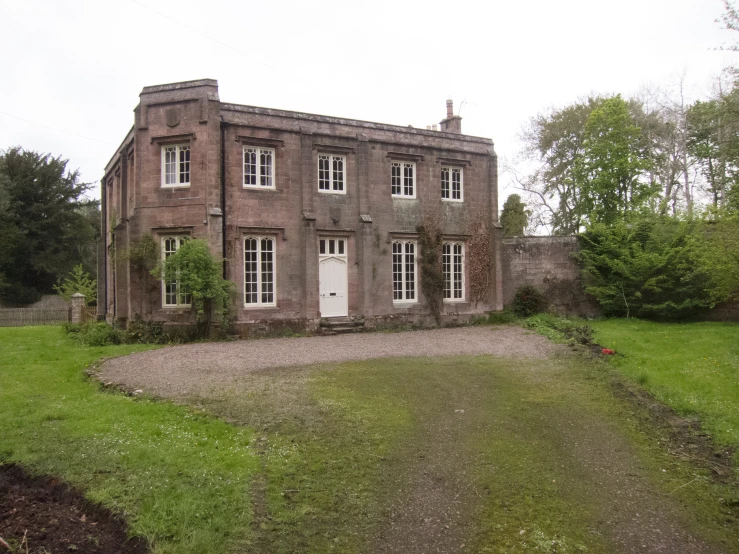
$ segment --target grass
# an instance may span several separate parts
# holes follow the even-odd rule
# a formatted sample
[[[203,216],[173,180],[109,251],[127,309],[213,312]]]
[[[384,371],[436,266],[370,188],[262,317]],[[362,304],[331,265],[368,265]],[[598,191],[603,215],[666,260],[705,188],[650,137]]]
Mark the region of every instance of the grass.
[[[468,519],[482,522],[473,536],[464,538],[474,552],[527,551],[539,540],[560,546],[543,552],[576,552],[575,545],[589,544],[589,552],[608,552],[604,543],[592,530],[588,508],[593,506],[591,495],[578,484],[579,477],[560,461],[571,458],[545,421],[557,421],[558,409],[571,410],[571,399],[554,401],[553,412],[544,407],[557,393],[551,388],[535,393],[536,399],[530,399],[532,382],[521,391],[520,363],[487,357],[430,359],[385,359],[311,368],[296,377],[295,370],[271,370],[268,383],[256,378],[219,395],[192,400],[210,412],[260,429],[265,442],[265,468],[268,485],[264,519],[254,543],[258,552],[359,552],[383,540],[382,521],[399,489],[408,492],[414,460],[460,452],[467,462],[474,458],[473,482],[477,495],[465,498]],[[461,434],[439,435],[434,424],[440,416],[465,419]],[[521,403],[532,403],[545,411],[520,412]],[[290,406],[285,412],[274,414],[275,405]],[[556,372],[566,370],[561,361],[551,366]],[[522,527],[532,532],[526,538],[519,535]]]
[[[230,550],[248,536],[251,513],[248,493],[251,480],[258,467],[258,459],[251,446],[252,432],[174,405],[103,392],[83,376],[82,369],[104,356],[115,356],[143,350],[143,346],[82,347],[65,336],[60,328],[52,327],[0,328],[0,443],[0,462],[17,462],[36,472],[59,476],[85,490],[90,498],[101,502],[128,517],[132,533],[145,537],[154,544],[156,553],[219,552]]]
[[[647,389],[659,400],[684,415],[697,416],[705,428],[719,443],[739,448],[739,325],[730,323],[715,323],[711,322],[676,324],[656,323],[631,319],[627,320],[612,319],[591,322],[596,331],[596,340],[605,347],[614,349],[618,354],[613,360],[613,365],[626,376]]]
[[[531,362],[486,357],[385,359],[263,372],[225,392],[189,400],[211,413],[257,429],[263,442],[265,489],[262,512],[252,546],[255,552],[360,552],[398,538],[387,527],[388,514],[411,509],[416,473],[428,471],[420,459],[441,460],[444,475],[465,475],[460,487],[466,532],[462,538],[470,552],[610,552],[614,549],[603,523],[613,516],[611,510],[643,510],[643,517],[658,519],[666,504],[680,503],[688,507],[681,523],[703,537],[737,552],[735,532],[726,522],[735,515],[716,499],[732,498],[730,489],[714,487],[708,478],[696,476],[693,468],[667,455],[627,403],[614,400],[609,388],[610,370],[602,362],[568,357],[534,362],[542,370],[533,372]],[[628,507],[615,501],[628,485],[643,491],[655,486],[654,496],[628,495]],[[423,514],[409,513],[408,518],[423,522]],[[464,418],[462,426],[455,427],[454,418]],[[622,475],[637,475],[632,483]]]
[[[360,552],[390,544],[402,552],[403,541],[427,540],[418,506],[455,507],[463,524],[454,538],[472,552],[610,552],[626,524],[610,525],[615,515],[637,509],[653,526],[668,512],[694,534],[729,551],[739,551],[733,520],[734,489],[719,488],[689,465],[669,455],[630,405],[611,396],[611,366],[590,358],[569,356],[532,361],[482,357],[386,359],[257,372],[226,389],[185,400],[191,408],[104,391],[83,376],[82,370],[97,359],[142,350],[142,346],[80,347],[55,328],[0,329],[0,462],[17,462],[38,472],[61,476],[128,517],[132,532],[149,538],[156,553],[225,553]],[[390,516],[414,524],[399,531],[388,524]],[[429,502],[413,502],[419,495]]]

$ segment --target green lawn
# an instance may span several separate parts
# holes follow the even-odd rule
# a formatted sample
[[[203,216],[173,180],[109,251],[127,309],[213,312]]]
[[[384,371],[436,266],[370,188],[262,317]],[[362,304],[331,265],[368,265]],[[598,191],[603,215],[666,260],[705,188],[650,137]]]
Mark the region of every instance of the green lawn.
[[[713,484],[708,477],[666,452],[629,403],[613,397],[609,385],[614,370],[591,357],[565,355],[545,360],[517,360],[489,357],[385,359],[258,372],[228,388],[185,400],[187,407],[105,391],[84,376],[83,369],[103,356],[121,355],[145,348],[140,346],[81,347],[55,328],[0,329],[0,462],[17,462],[34,471],[59,476],[82,488],[89,496],[127,515],[133,533],[149,538],[156,553],[354,553],[394,548],[429,539],[424,523],[449,516],[450,530],[432,540],[471,552],[578,552],[601,553],[642,548],[642,518],[649,518],[651,529],[670,524],[726,552],[738,552],[735,486]]]
[[[613,319],[592,322],[592,326],[596,329],[596,340],[605,347],[614,349],[619,354],[612,359],[613,365],[629,378],[649,390],[656,398],[683,414],[697,416],[719,443],[739,448],[739,324],[706,322],[683,324],[656,323],[637,320]]]
[[[0,462],[18,462],[35,472],[60,476],[85,490],[90,497],[127,516],[133,533],[149,538],[158,553],[219,552],[229,549],[247,538],[251,516],[249,493],[250,481],[257,468],[257,458],[251,446],[252,432],[171,404],[131,398],[121,394],[103,393],[83,375],[83,368],[104,356],[116,356],[146,349],[141,346],[82,347],[67,338],[60,327],[0,328]]]

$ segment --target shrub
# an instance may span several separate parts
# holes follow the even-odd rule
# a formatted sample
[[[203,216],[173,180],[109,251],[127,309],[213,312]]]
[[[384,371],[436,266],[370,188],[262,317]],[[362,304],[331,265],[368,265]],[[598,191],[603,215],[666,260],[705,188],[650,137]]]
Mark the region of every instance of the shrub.
[[[533,330],[555,342],[568,342],[571,344],[576,344],[589,345],[593,344],[593,329],[588,324],[584,323],[580,320],[572,320],[548,314],[541,313],[530,317],[523,322],[523,327]]]
[[[77,335],[78,340],[84,345],[89,346],[100,346],[120,344],[127,342],[125,332],[106,323],[97,322],[85,324],[81,326]]]
[[[713,251],[713,243],[705,237],[704,225],[699,222],[647,215],[628,221],[617,222],[611,225],[594,224],[583,234],[578,258],[582,265],[586,291],[597,299],[605,316],[642,317],[661,320],[686,319],[715,304],[716,299],[711,293],[711,269],[703,260],[705,251]]]
[[[198,328],[193,326],[189,326],[187,327],[177,327],[165,333],[162,338],[162,343],[167,344],[183,344],[195,342],[201,338]]]
[[[206,242],[201,239],[192,239],[183,243],[181,247],[164,262],[151,271],[152,275],[161,277],[163,275],[167,281],[178,281],[178,286],[189,294],[192,300],[192,306],[197,316],[199,336],[206,337],[210,335],[210,327],[213,322],[219,325],[222,332],[227,327],[233,311],[232,299],[235,294],[235,285],[223,277],[222,261],[212,255]]]
[[[147,321],[142,318],[140,314],[136,314],[133,320],[129,322],[126,332],[126,342],[133,344],[163,344],[167,342],[167,337],[163,331],[162,322]]]
[[[514,312],[521,317],[528,317],[545,311],[547,306],[546,297],[537,289],[530,285],[524,285],[518,289],[514,298],[512,307]]]
[[[183,344],[193,342],[199,339],[198,329],[194,326],[182,327],[164,333],[162,323],[151,321],[146,321],[137,313],[126,330],[119,329],[107,323],[100,322],[81,324],[66,324],[62,326],[65,332],[85,346],[101,346],[123,344]]]
[[[502,311],[498,311],[490,312],[485,319],[484,322],[488,324],[508,324],[516,322],[518,320],[518,316],[513,312],[506,310]]]
[[[60,285],[53,285],[53,290],[59,294],[68,303],[74,293],[80,293],[84,295],[88,305],[92,305],[96,304],[97,298],[97,282],[93,279],[83,269],[82,264],[77,264]]]

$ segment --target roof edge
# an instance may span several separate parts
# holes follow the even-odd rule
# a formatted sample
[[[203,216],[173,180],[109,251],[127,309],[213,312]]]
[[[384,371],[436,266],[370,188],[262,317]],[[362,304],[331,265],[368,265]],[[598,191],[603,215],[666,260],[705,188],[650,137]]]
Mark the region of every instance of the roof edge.
[[[480,137],[469,135],[422,129],[409,126],[404,126],[360,120],[285,110],[221,102],[220,107],[222,111],[229,111],[267,115],[295,119],[302,119],[308,121],[348,125],[363,128],[384,130],[435,137],[440,137],[490,145],[494,144],[493,139],[485,137]]]
[[[197,80],[185,81],[173,83],[149,86],[145,86],[141,91],[140,95],[167,91],[178,90],[204,86],[211,86],[218,87],[218,81],[214,79],[199,79]]]

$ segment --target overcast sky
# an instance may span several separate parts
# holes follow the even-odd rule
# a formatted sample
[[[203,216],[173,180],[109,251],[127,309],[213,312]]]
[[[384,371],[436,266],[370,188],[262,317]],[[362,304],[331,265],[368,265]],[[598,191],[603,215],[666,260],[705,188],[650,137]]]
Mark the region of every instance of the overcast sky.
[[[714,49],[735,39],[715,21],[723,12],[722,0],[543,0],[484,2],[337,2],[141,0],[0,0],[0,150],[15,145],[68,158],[86,181],[98,181],[109,158],[134,122],[132,112],[143,86],[202,78],[218,79],[222,101],[420,127],[439,122],[445,115],[445,99],[452,98],[463,119],[463,133],[493,138],[501,160],[511,160],[520,148],[518,134],[529,118],[551,106],[563,106],[592,92],[631,95],[647,84],[668,87],[685,71],[691,99],[707,95],[713,78],[738,55]],[[505,175],[501,175],[501,201],[512,191]]]

